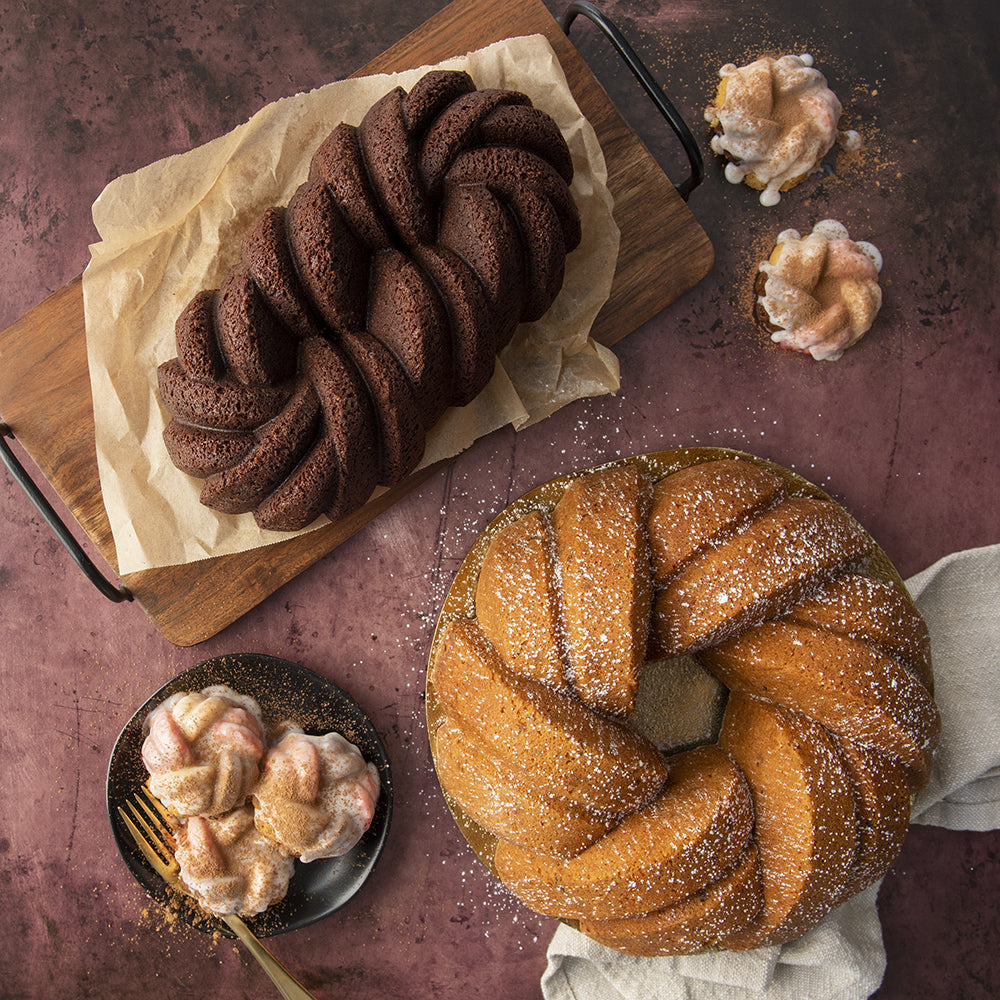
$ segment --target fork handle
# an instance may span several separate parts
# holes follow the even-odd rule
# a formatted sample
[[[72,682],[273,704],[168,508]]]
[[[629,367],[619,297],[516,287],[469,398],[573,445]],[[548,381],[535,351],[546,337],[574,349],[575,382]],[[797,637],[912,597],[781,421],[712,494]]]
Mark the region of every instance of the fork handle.
[[[230,928],[247,948],[275,985],[282,996],[288,1000],[316,1000],[315,996],[303,987],[267,949],[240,918],[235,915],[226,915],[221,918]]]

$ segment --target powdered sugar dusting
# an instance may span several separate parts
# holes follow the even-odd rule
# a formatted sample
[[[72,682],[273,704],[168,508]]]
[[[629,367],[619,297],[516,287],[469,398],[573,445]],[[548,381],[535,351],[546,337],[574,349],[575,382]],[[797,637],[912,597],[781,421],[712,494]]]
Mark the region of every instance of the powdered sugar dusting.
[[[493,825],[492,865],[520,899],[539,913],[583,921],[581,929],[625,952],[670,955],[710,944],[736,949],[789,940],[813,925],[823,914],[883,872],[900,844],[901,806],[923,781],[937,737],[937,713],[920,673],[930,674],[926,652],[912,620],[902,641],[879,613],[859,614],[848,595],[887,596],[877,587],[854,583],[841,594],[839,580],[867,580],[874,543],[841,508],[785,475],[740,477],[753,462],[729,459],[717,485],[706,481],[672,506],[669,476],[656,485],[649,518],[650,564],[658,586],[651,621],[657,645],[704,650],[692,657],[645,663],[629,725],[670,755],[667,782],[656,797],[619,808],[608,832],[569,848],[563,838],[578,829],[581,814],[608,820],[610,771],[586,741],[609,721],[583,706],[575,696],[511,674],[488,640],[472,658],[435,655],[432,681],[449,717],[488,748],[484,764],[470,748],[455,763],[460,778],[443,781],[453,806]],[[560,613],[567,616],[567,591],[577,587],[596,608],[602,597],[612,613],[586,622],[589,644],[616,643],[615,614],[636,601],[615,597],[622,575],[614,557],[630,527],[619,519],[631,501],[611,504],[617,518],[603,535],[586,522],[576,489],[574,514],[563,522],[592,537],[560,550],[550,572]],[[503,830],[505,811],[552,823],[561,847],[543,847],[551,831]],[[679,462],[680,472],[711,478],[710,460],[701,469]],[[759,644],[772,632],[787,640],[782,652]],[[689,520],[700,503],[707,519],[693,532]],[[579,683],[579,660],[562,678]],[[676,556],[663,541],[673,532],[679,541]],[[565,636],[572,650],[576,625],[567,624]],[[592,780],[580,780],[583,761]]]

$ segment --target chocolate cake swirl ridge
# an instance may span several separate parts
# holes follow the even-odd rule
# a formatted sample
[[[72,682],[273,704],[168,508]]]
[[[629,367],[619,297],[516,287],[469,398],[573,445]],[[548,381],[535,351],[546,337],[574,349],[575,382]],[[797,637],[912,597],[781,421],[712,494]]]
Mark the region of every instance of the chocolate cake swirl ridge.
[[[569,149],[555,122],[518,91],[478,90],[465,72],[429,71],[408,91],[396,87],[370,108],[358,126],[340,123],[314,152],[308,177],[285,206],[263,212],[244,237],[240,258],[216,290],[201,291],[187,306],[176,323],[177,356],[158,369],[160,399],[171,415],[164,436],[170,458],[181,471],[204,480],[201,503],[227,513],[252,511],[260,527],[284,531],[303,529],[321,514],[340,519],[364,504],[377,485],[391,487],[413,472],[423,455],[425,435],[448,407],[469,404],[492,378],[497,355],[509,342],[518,324],[541,318],[562,287],[566,256],[581,242],[579,214],[568,187],[574,174]]]

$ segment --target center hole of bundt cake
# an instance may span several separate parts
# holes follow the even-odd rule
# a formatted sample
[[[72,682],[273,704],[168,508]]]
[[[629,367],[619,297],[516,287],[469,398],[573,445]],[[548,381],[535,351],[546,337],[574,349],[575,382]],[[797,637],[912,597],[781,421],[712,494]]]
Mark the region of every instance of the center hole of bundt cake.
[[[649,661],[644,665],[637,692],[635,709],[628,723],[665,753],[671,753],[714,742],[719,738],[728,691],[692,654]]]

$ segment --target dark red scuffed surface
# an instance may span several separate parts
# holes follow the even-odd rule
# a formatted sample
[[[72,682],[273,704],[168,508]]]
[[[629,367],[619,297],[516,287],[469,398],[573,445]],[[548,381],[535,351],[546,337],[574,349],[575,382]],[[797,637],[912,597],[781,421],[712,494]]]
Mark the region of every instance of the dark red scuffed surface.
[[[508,502],[549,477],[617,455],[695,444],[744,448],[793,468],[836,496],[868,527],[906,576],[953,550],[996,542],[998,403],[996,142],[981,111],[998,105],[991,51],[1000,23],[992,2],[957,0],[939,21],[913,0],[805,6],[788,1],[668,3],[622,0],[605,4],[708,148],[699,113],[714,89],[719,65],[777,51],[812,52],[869,145],[859,163],[787,195],[776,209],[762,210],[751,191],[726,185],[716,159],[689,204],[716,246],[716,267],[698,287],[618,345],[624,383],[617,397],[579,402],[521,434],[499,431],[224,633],[192,651],[165,644],[136,608],[107,604],[86,582],[7,474],[0,477],[0,802],[0,994],[12,997],[267,996],[270,987],[241,951],[183,927],[167,926],[114,852],[103,808],[104,774],[113,740],[136,706],[171,675],[211,655],[244,649],[291,658],[333,679],[355,696],[383,734],[395,770],[397,811],[389,846],[369,885],[342,913],[305,931],[273,940],[274,951],[321,997],[419,997],[536,996],[553,923],[521,909],[486,873],[465,845],[444,806],[432,771],[423,717],[424,668],[434,621],[452,575],[479,531]],[[0,319],[3,328],[84,268],[94,239],[89,206],[112,177],[205,141],[238,124],[269,101],[348,75],[443,6],[438,0],[267,4],[58,4],[42,0],[29,5],[0,2]],[[1000,989],[997,834],[968,834],[916,827],[880,893],[889,963],[880,998],[993,997]],[[779,230],[833,216],[885,255],[885,306],[873,333],[835,365],[781,353],[753,331],[747,309],[754,264]],[[572,32],[613,96],[679,181],[684,161],[634,83],[581,19]]]

